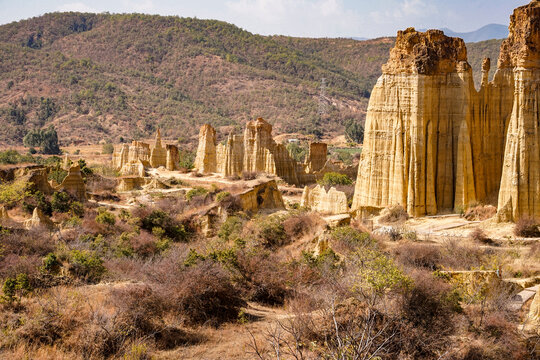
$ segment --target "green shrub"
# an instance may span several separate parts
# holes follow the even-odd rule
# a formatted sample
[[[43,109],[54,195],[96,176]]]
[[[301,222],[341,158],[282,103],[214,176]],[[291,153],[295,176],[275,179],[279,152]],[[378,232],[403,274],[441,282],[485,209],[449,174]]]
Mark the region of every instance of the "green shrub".
[[[111,213],[105,210],[99,212],[95,219],[97,221],[96,222],[109,226],[114,226],[116,222],[116,218],[115,218],[114,214]]]
[[[65,192],[54,192],[51,199],[51,204],[52,210],[60,213],[64,213],[69,211],[71,207],[71,198],[69,194]]]
[[[153,228],[159,228],[163,229],[165,235],[171,239],[177,241],[185,241],[187,238],[187,233],[183,225],[176,223],[168,214],[163,211],[159,210],[154,210],[148,215],[141,219],[141,228],[150,232],[158,231]]]
[[[220,203],[231,195],[230,192],[226,191],[222,191],[217,194],[215,198],[216,202]]]
[[[198,196],[202,196],[208,194],[209,191],[206,189],[202,187],[195,187],[187,192],[186,194],[186,198],[189,202],[190,201],[195,197]]]
[[[286,244],[287,236],[284,227],[282,223],[283,221],[282,217],[276,216],[269,216],[259,221],[258,226],[259,234],[258,234],[261,241],[264,246],[269,247],[281,246]]]
[[[17,295],[19,298],[19,302],[22,297],[27,295],[32,289],[28,275],[25,273],[20,273],[14,278],[7,278],[4,283],[2,287],[3,295],[1,299],[6,303],[11,304],[15,302]]]
[[[24,199],[26,193],[26,189],[27,183],[21,180],[17,180],[10,183],[6,183],[0,184],[0,203],[8,207],[11,207],[20,202]]]
[[[53,180],[60,185],[67,175],[67,171],[63,169],[60,163],[57,163],[50,169],[48,177],[48,180]]]
[[[54,253],[50,253],[42,259],[43,266],[43,270],[49,273],[56,273],[59,271],[61,264],[57,257]]]
[[[33,163],[35,162],[35,159],[30,155],[22,155],[18,152],[14,150],[7,150],[5,151],[0,151],[0,163],[3,164],[17,164],[26,162]]]
[[[397,267],[394,261],[379,251],[372,249],[363,249],[355,253],[354,262],[359,265],[358,277],[358,282],[355,286],[355,290],[366,289],[370,289],[377,293],[383,293],[388,290],[401,288],[406,289],[411,286],[412,280]]]
[[[340,242],[346,245],[351,248],[364,247],[368,247],[374,245],[375,243],[368,233],[361,232],[349,226],[345,226],[343,227],[339,227],[331,231],[332,240]]]
[[[320,185],[325,186],[348,185],[350,185],[353,183],[352,181],[347,175],[334,172],[329,172],[324,174],[323,179],[318,182]]]
[[[70,205],[70,210],[73,215],[78,217],[82,217],[83,216],[85,211],[84,209],[84,205],[81,203],[77,201],[73,201]]]
[[[224,241],[235,240],[239,238],[243,228],[243,221],[239,218],[235,216],[230,216],[221,226],[218,232],[218,237]]]
[[[69,269],[70,273],[80,279],[90,282],[98,282],[102,277],[106,270],[103,264],[103,260],[95,252],[83,250],[72,250],[69,255],[70,268]]]

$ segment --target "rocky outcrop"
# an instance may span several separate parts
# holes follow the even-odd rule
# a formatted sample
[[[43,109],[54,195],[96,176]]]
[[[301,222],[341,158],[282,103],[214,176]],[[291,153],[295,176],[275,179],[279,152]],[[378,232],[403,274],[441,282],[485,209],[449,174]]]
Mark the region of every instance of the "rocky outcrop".
[[[318,185],[311,189],[307,186],[305,187],[302,195],[301,206],[325,214],[332,215],[343,214],[348,212],[347,198],[345,193],[337,190],[332,186],[327,193],[324,187]]]
[[[49,230],[54,230],[55,228],[55,224],[45,215],[44,215],[40,209],[36,207],[33,211],[33,214],[31,219],[25,220],[24,224],[27,229],[40,228],[45,228]]]
[[[118,184],[116,188],[116,190],[120,192],[124,192],[141,189],[147,182],[147,181],[144,177],[132,176],[126,176],[118,178]]]
[[[219,144],[216,149],[217,171],[225,177],[231,177],[238,176],[243,173],[244,147],[244,141],[243,136],[230,134],[229,135],[225,144]]]
[[[540,333],[540,296],[537,291],[531,303],[529,310],[527,321],[529,327],[535,330],[535,332]]]
[[[540,1],[534,1],[527,5],[516,9],[511,17],[509,37],[502,43],[499,59],[499,76],[503,76],[514,83],[507,87],[514,89],[512,109],[508,126],[498,205],[500,213],[499,220],[515,220],[524,215],[540,217],[540,130],[539,121],[540,93],[539,89],[540,77]]]
[[[215,130],[208,124],[201,126],[197,155],[195,166],[196,170],[202,173],[218,172],[225,177],[237,177],[245,173],[264,173],[278,176],[288,183],[294,185],[299,185],[312,183],[323,176],[327,171],[347,172],[356,174],[356,167],[347,167],[342,164],[334,166],[328,165],[327,154],[327,145],[323,143],[316,143],[310,144],[309,153],[305,163],[299,163],[292,158],[283,144],[277,144],[272,137],[272,126],[263,119],[258,119],[247,123],[243,136],[230,134],[224,144],[215,145]]]
[[[164,147],[166,148],[166,164],[165,166],[167,170],[172,171],[178,170],[179,166],[180,156],[179,151],[177,146],[168,144]]]
[[[497,196],[502,170],[501,165],[505,152],[505,130],[511,114],[513,90],[509,73],[498,71],[491,83],[487,81],[490,62],[484,60],[482,88],[478,91],[474,88],[471,69],[467,61],[466,47],[461,39],[447,37],[440,30],[430,30],[424,33],[409,29],[398,32],[395,47],[391,50],[389,62],[383,66],[383,75],[379,78],[370,98],[366,120],[364,146],[361,156],[352,209],[358,211],[370,211],[401,204],[413,216],[437,213],[441,211],[464,208],[473,203],[489,201]]]
[[[56,189],[65,191],[80,201],[84,201],[87,199],[86,188],[80,169],[80,165],[74,165],[69,168],[67,175],[62,182]]]
[[[114,151],[112,158],[112,164],[115,170],[119,171],[122,176],[145,176],[147,168],[165,167],[169,171],[178,170],[179,152],[177,147],[173,145],[163,145],[159,128],[156,133],[154,145],[152,146],[144,142],[134,141],[129,145],[124,143]]]
[[[247,212],[256,213],[263,209],[285,209],[285,205],[280,191],[275,180],[260,182],[262,183],[249,184],[251,188],[237,195],[241,206],[242,210]]]
[[[199,136],[199,140],[198,147],[195,160],[194,165],[195,170],[203,174],[214,173],[217,171],[216,148],[216,132],[214,128],[208,124],[204,124],[200,129]]]
[[[0,221],[5,220],[9,220],[12,218],[10,218],[8,213],[4,205],[1,205],[0,208]]]
[[[39,168],[35,168],[31,169],[22,177],[24,181],[30,184],[29,189],[40,191],[45,194],[51,194],[54,190],[48,181],[48,169],[44,167]]]
[[[163,146],[161,139],[160,129],[158,129],[156,133],[154,147],[151,148],[150,153],[150,157],[149,161],[151,167],[156,168],[161,167],[161,166],[165,167],[167,162],[167,154],[166,150]]]
[[[310,143],[309,148],[308,155],[305,162],[306,168],[306,172],[316,172],[321,170],[325,165],[327,161],[327,152],[328,152],[326,143],[317,142],[315,143]]]

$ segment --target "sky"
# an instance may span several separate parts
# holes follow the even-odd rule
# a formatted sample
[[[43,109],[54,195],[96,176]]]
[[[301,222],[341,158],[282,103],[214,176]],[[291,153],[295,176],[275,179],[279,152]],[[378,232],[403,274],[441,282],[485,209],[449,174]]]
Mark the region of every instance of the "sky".
[[[126,13],[136,12],[149,14],[174,15],[204,19],[217,19],[232,23],[253,33],[268,35],[274,34],[307,37],[360,37],[371,38],[395,35],[398,30],[413,26],[418,29],[431,28],[448,28],[458,32],[472,31],[491,23],[508,25],[513,8],[529,3],[529,0],[221,0],[18,0],[0,0],[0,25],[50,12],[63,11]]]

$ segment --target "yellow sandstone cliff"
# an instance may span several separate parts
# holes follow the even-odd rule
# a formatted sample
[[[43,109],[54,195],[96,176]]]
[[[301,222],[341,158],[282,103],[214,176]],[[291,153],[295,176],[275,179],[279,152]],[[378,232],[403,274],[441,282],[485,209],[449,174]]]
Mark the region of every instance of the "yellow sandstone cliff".
[[[493,80],[488,82],[490,59],[485,59],[482,66],[482,81],[480,90],[475,89],[464,43],[461,39],[448,37],[438,30],[418,32],[411,28],[398,32],[396,43],[370,98],[366,120],[364,148],[361,157],[352,209],[369,213],[396,204],[404,206],[410,215],[419,216],[464,208],[475,202],[492,203],[499,197],[499,210],[504,209],[510,220],[525,214],[540,216],[540,156],[538,126],[538,87],[539,1],[534,1],[528,5],[517,9],[511,19],[510,36],[502,45],[498,68]]]

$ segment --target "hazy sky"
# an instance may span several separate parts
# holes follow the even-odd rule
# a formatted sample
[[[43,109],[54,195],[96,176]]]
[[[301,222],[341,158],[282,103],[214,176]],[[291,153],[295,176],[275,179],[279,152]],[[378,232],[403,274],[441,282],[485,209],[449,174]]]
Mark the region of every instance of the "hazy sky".
[[[70,11],[128,13],[134,12],[225,20],[251,32],[265,35],[272,34],[313,37],[375,37],[395,34],[397,30],[413,26],[417,28],[436,28],[447,27],[458,32],[470,31],[490,23],[508,24],[510,14],[515,7],[526,4],[530,0],[225,0],[221,1],[217,0],[0,0],[0,24],[31,17],[54,11]]]

